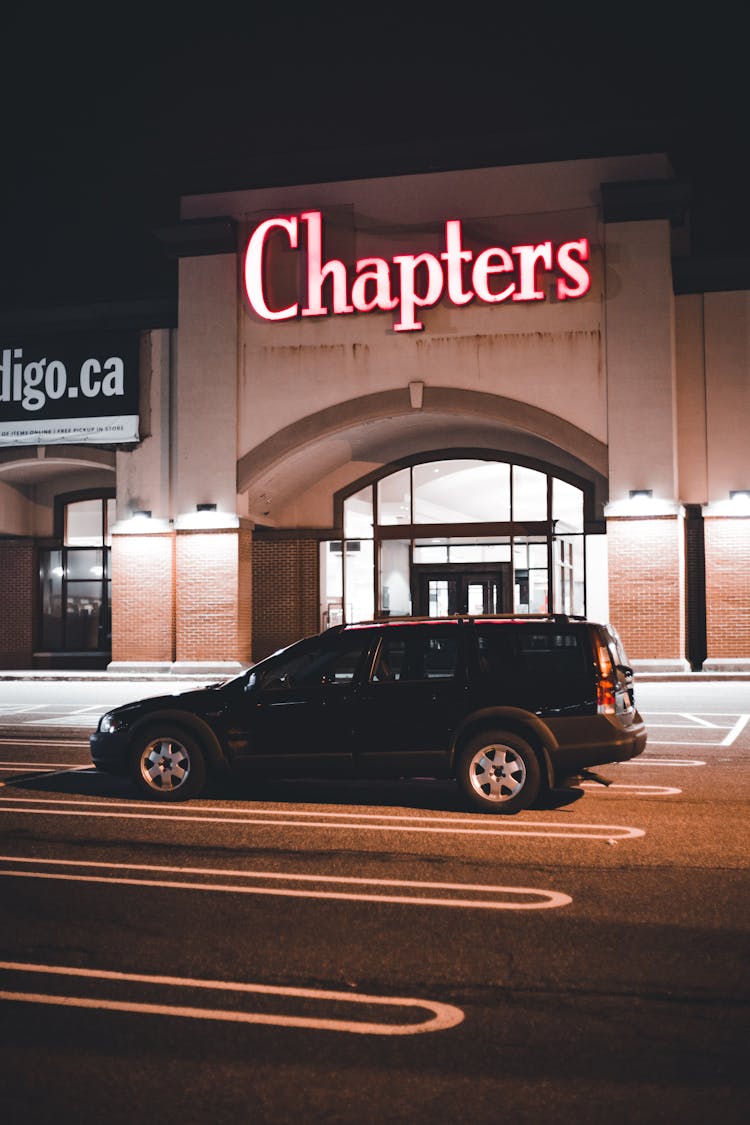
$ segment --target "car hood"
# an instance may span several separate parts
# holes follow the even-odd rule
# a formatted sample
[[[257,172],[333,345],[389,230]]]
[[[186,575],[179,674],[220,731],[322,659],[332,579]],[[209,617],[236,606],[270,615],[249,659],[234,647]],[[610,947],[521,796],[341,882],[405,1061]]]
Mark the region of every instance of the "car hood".
[[[202,688],[145,698],[110,709],[108,713],[132,719],[153,712],[167,710],[182,710],[198,714],[206,714],[221,708],[225,701],[222,683]]]

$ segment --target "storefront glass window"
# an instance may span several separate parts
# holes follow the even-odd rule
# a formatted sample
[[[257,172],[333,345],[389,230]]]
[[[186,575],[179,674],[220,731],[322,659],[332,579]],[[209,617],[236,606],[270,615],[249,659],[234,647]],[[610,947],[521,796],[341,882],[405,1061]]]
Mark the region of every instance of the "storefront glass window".
[[[413,554],[414,564],[444,563],[448,561],[448,547],[431,544],[423,545],[419,544],[415,544]]]
[[[371,486],[367,486],[346,500],[344,504],[344,534],[347,539],[370,538],[373,533],[373,491]]]
[[[581,615],[587,611],[587,582],[600,580],[586,571],[588,536],[584,536],[584,490],[542,470],[502,461],[458,457],[401,468],[344,500],[344,542],[323,546],[321,569],[321,610],[324,623],[332,623],[338,616],[349,622],[378,615],[436,614],[442,605],[448,613],[474,612],[567,613]],[[400,524],[436,530],[437,537],[391,539],[387,531]],[[499,524],[485,535],[476,535],[476,524]],[[606,572],[600,586],[606,590]]]
[[[558,478],[552,478],[552,517],[558,532],[582,532],[584,527],[583,494],[580,489]]]
[[[75,580],[85,580],[100,579],[103,575],[103,555],[102,550],[90,549],[71,549],[66,552],[67,563],[66,574],[68,581]]]
[[[510,543],[479,544],[467,543],[459,545],[450,545],[449,550],[449,562],[457,563],[510,562]]]
[[[321,630],[329,627],[343,623],[343,543],[339,541],[321,542],[320,565],[321,597]]]
[[[513,469],[513,512],[512,517],[514,521],[546,521],[548,517],[547,508],[547,475],[536,470],[516,465]]]
[[[425,524],[468,522],[505,521],[510,518],[509,466],[505,463],[474,460],[449,460],[414,466],[414,522]]]
[[[547,540],[536,540],[520,541],[516,540],[513,549],[514,583],[514,612],[525,613],[549,613],[549,589],[547,559]]]
[[[65,510],[65,522],[64,540],[65,546],[78,547],[101,546],[104,539],[104,503],[100,498],[67,503]]]
[[[380,556],[380,612],[387,616],[409,616],[412,612],[410,581],[410,540],[386,540],[381,543]]]
[[[61,550],[41,552],[40,566],[41,620],[41,646],[46,651],[58,651],[62,646],[62,589],[64,573]]]
[[[344,555],[344,589],[346,622],[353,622],[372,619],[374,615],[374,599],[373,566],[374,559],[373,540],[346,540]]]
[[[411,470],[407,468],[390,475],[378,482],[378,521],[380,525],[395,525],[401,523],[406,524],[411,523]]]
[[[81,652],[99,649],[99,633],[103,624],[102,615],[102,607],[103,603],[101,582],[68,581],[66,597],[66,618],[65,625],[67,650]]]
[[[114,521],[115,503],[113,498],[97,497],[72,501],[64,505],[62,524],[62,548],[40,551],[40,601],[41,611],[38,643],[44,652],[107,653],[111,647],[110,603],[111,595],[109,529]]]

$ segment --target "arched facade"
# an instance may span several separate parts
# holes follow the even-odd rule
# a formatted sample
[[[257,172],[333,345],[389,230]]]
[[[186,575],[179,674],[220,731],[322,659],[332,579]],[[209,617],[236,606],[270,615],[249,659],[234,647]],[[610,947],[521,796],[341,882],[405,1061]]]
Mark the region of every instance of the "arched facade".
[[[685,195],[663,156],[652,154],[224,192],[183,198],[181,223],[159,235],[179,261],[177,316],[143,322],[120,362],[106,340],[94,350],[80,325],[79,383],[41,372],[42,342],[0,351],[0,547],[6,560],[1,598],[19,605],[20,634],[0,654],[4,666],[39,664],[45,660],[42,570],[54,578],[51,551],[75,552],[53,520],[66,495],[86,489],[117,498],[103,525],[103,551],[100,603],[111,609],[111,668],[233,670],[329,623],[366,616],[455,612],[568,612],[610,617],[636,664],[645,668],[738,667],[750,660],[750,623],[738,589],[750,555],[747,445],[749,292],[715,285],[705,292],[680,263],[686,250]],[[87,402],[88,416],[50,432],[23,416],[42,384],[54,408]],[[63,555],[59,607],[83,590]],[[129,386],[127,356],[138,356],[135,387]],[[86,434],[87,446],[64,444],[73,433]]]

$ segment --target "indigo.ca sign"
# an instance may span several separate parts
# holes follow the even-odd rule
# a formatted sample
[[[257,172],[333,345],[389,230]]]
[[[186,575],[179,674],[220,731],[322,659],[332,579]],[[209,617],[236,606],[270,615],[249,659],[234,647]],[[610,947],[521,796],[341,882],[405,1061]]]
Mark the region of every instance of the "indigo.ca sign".
[[[100,335],[41,337],[30,339],[12,339],[0,346],[0,446],[82,443],[109,444],[138,441],[138,366],[139,344],[138,335],[109,333]]]

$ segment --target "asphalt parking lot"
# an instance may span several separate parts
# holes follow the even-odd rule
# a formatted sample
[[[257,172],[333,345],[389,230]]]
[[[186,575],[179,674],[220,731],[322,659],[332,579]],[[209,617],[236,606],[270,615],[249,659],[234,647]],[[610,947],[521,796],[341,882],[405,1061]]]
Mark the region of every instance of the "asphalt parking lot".
[[[467,813],[454,786],[436,782],[278,782],[164,808],[137,798],[128,782],[96,774],[88,761],[87,736],[102,710],[129,697],[107,684],[37,694],[0,685],[0,893],[3,905],[0,947],[0,1006],[4,1064],[0,1095],[8,1122],[50,1121],[61,1112],[81,1122],[157,1119],[186,1121],[495,1122],[501,1113],[523,1122],[744,1122],[748,1095],[745,1059],[748,1028],[748,807],[750,803],[750,684],[641,684],[637,692],[651,737],[642,758],[596,771],[609,785],[589,781],[551,794],[537,807],[510,818]]]

